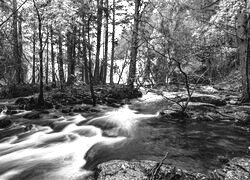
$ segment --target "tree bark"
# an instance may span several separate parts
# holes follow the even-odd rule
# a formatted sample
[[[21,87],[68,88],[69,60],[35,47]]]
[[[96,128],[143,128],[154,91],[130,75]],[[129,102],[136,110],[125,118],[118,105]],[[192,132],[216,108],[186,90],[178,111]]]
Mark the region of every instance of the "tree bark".
[[[53,37],[54,31],[53,33],[53,28],[51,25],[50,29],[51,41],[51,59],[52,73],[52,87],[55,87],[56,86],[55,73],[55,61],[54,46],[54,42]]]
[[[102,18],[103,0],[97,0],[98,11],[97,12],[97,37],[96,54],[95,68],[94,75],[94,84],[98,84],[100,81],[100,60],[99,55],[100,57],[101,40],[102,24]]]
[[[37,14],[38,22],[38,29],[39,45],[39,53],[40,69],[40,82],[39,80],[40,88],[40,92],[38,98],[38,105],[42,106],[44,104],[43,89],[43,47],[42,30],[42,21],[39,11],[38,6],[37,8],[35,0],[33,0],[34,6]]]
[[[15,80],[17,84],[20,84],[22,80],[21,79],[21,61],[19,48],[18,35],[18,21],[17,4],[17,0],[13,0],[13,10],[12,8],[13,14],[13,55],[15,63],[15,67],[16,73]]]
[[[33,58],[32,73],[32,83],[35,84],[36,80],[35,81],[36,75],[36,32],[34,31],[36,31],[34,28],[33,39]]]
[[[111,55],[111,59],[110,74],[110,84],[113,84],[113,77],[114,65],[114,61],[115,45],[115,14],[116,4],[115,0],[113,0],[113,10],[112,14],[113,12],[112,27],[113,27],[112,34],[112,44]]]
[[[76,56],[76,35],[77,29],[75,25],[73,28],[73,32],[68,32],[67,35],[67,50],[68,66],[68,79],[67,83],[68,85],[72,85],[74,83],[75,75]]]
[[[58,48],[59,46],[58,59],[58,66],[59,72],[60,86],[62,91],[63,87],[64,82],[65,84],[64,73],[63,62],[63,58],[62,43],[62,37],[63,39],[61,31],[59,31]]]
[[[135,0],[135,7],[134,18],[134,22],[132,36],[132,42],[131,53],[131,57],[129,71],[128,83],[127,83],[129,88],[133,89],[134,88],[134,84],[136,76],[136,63],[138,47],[138,40],[139,22],[139,14],[140,0]]]
[[[96,106],[96,98],[93,85],[93,81],[92,68],[91,50],[91,48],[90,43],[91,45],[90,38],[90,23],[92,16],[90,16],[88,20],[87,26],[88,28],[88,39],[89,47],[88,45],[89,54],[88,52],[89,56],[89,62],[88,66],[89,78],[89,84],[92,100],[93,106]]]
[[[45,80],[47,86],[48,84],[49,70],[49,29],[47,26],[47,42],[46,57],[46,65],[45,76]]]
[[[102,83],[102,84],[106,84],[107,70],[108,53],[108,29],[109,25],[108,27],[109,19],[109,5],[108,0],[106,0],[105,5],[106,3],[105,14],[105,45],[104,52],[103,67]]]
[[[250,4],[249,0],[248,0],[246,1],[245,2],[245,6],[240,14],[238,18],[238,29],[240,38],[239,43],[239,53],[241,65],[242,79],[242,94],[241,101],[244,102],[250,102],[250,37],[249,39],[250,32],[249,30],[250,26],[250,22],[249,18],[250,14]]]
[[[24,83],[24,73],[22,63],[23,49],[23,45],[22,30],[22,23],[23,19],[22,18],[22,13],[20,12],[18,24],[18,44],[19,42],[18,46],[19,52],[18,57],[19,55],[18,59],[19,57],[19,74],[20,72],[19,76],[20,76],[21,83]]]
[[[83,25],[82,30],[82,36],[83,40],[82,44],[83,48],[83,67],[82,67],[85,74],[84,76],[85,80],[86,85],[87,84],[91,83],[88,81],[90,81],[89,78],[89,70],[88,65],[89,67],[88,63],[87,52],[87,47],[86,42],[87,44],[86,37],[86,32],[85,25]]]

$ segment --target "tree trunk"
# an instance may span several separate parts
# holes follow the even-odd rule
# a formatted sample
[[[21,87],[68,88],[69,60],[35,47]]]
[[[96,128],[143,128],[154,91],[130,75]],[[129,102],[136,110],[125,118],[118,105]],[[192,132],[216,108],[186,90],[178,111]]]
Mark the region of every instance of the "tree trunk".
[[[129,71],[128,83],[127,83],[129,88],[133,89],[134,88],[134,84],[136,76],[136,62],[138,47],[138,40],[139,22],[139,14],[140,0],[135,0],[135,6],[134,21],[132,37],[131,57]]]
[[[55,73],[55,60],[54,47],[53,32],[54,34],[53,29],[53,28],[51,25],[50,29],[51,28],[50,30],[51,32],[50,36],[51,34],[51,58],[52,72],[52,87],[55,87],[56,86]]]
[[[239,54],[241,63],[242,81],[242,94],[241,101],[244,102],[250,102],[250,37],[249,39],[250,32],[249,30],[250,26],[250,22],[249,18],[250,14],[250,4],[249,0],[247,0],[244,8],[238,18],[238,29],[240,38],[239,43]]]
[[[58,64],[59,74],[60,84],[61,90],[63,89],[63,85],[65,81],[64,76],[63,62],[63,58],[62,43],[62,38],[63,38],[60,30],[59,32],[59,36],[58,45],[59,49],[58,56]]]
[[[32,70],[32,84],[35,84],[36,80],[35,81],[36,75],[35,71],[36,73],[36,35],[35,31],[36,31],[34,28],[33,39],[33,63],[32,67],[33,65]]]
[[[40,69],[40,92],[38,98],[38,105],[42,106],[44,104],[43,89],[43,47],[42,30],[42,22],[38,7],[37,8],[35,0],[33,0],[34,6],[37,14],[38,22],[38,31],[39,35],[38,33],[39,41],[39,53]]]
[[[17,5],[17,0],[13,0],[13,55],[15,63],[15,67],[16,73],[15,80],[17,84],[20,84],[21,82],[21,60],[19,52],[19,48],[18,35],[18,27],[17,21],[18,23]]]
[[[48,85],[48,81],[49,71],[49,30],[47,26],[47,42],[46,57],[46,68],[45,72],[46,76],[45,74],[45,79],[46,85]]]
[[[19,55],[18,53],[19,59],[19,66],[20,80],[22,84],[24,81],[24,75],[22,63],[23,49],[23,45],[22,30],[22,21],[23,21],[22,17],[22,13],[20,12],[18,24],[18,40],[19,46],[18,44],[19,51]]]
[[[88,67],[89,77],[89,85],[92,99],[93,105],[94,106],[96,106],[96,97],[94,91],[93,82],[92,67],[91,51],[91,47],[89,46],[89,63]],[[90,16],[88,20],[88,42],[89,44],[91,43],[90,40],[90,25],[91,17],[93,16]]]
[[[85,78],[85,83],[88,84],[89,84],[89,70],[88,65],[89,67],[88,63],[87,52],[87,47],[86,42],[87,44],[86,37],[86,32],[85,27],[83,24],[82,31],[82,36],[83,40],[82,44],[83,48],[83,67],[82,67],[85,74],[84,76]]]
[[[68,79],[67,83],[68,85],[72,85],[74,82],[75,71],[75,67],[76,61],[75,63],[76,57],[76,53],[75,49],[76,43],[76,33],[77,29],[75,25],[74,27],[73,30],[73,34],[72,32],[68,32],[67,35],[67,52],[68,68]]]
[[[110,84],[113,84],[113,78],[114,64],[114,60],[115,44],[115,10],[116,8],[115,3],[116,5],[115,0],[113,0],[113,13],[112,11],[113,15],[112,24],[113,29],[112,36],[112,44],[111,55],[111,59],[110,74]]]
[[[105,5],[106,3],[105,16],[105,45],[104,52],[103,67],[102,82],[104,84],[106,84],[107,69],[108,53],[108,25],[109,21],[108,23],[109,15],[109,7],[108,0],[106,0],[106,1]]]
[[[94,84],[98,84],[100,81],[100,62],[99,55],[100,57],[101,40],[102,24],[102,12],[103,4],[103,0],[97,0],[98,11],[97,12],[97,38],[96,59],[95,63],[94,80]]]

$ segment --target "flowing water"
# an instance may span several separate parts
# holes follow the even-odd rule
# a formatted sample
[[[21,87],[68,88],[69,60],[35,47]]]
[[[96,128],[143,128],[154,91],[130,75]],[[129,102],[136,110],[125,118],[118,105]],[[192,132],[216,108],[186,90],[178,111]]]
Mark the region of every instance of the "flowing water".
[[[133,110],[127,105],[115,110],[111,111],[97,117],[87,119],[79,114],[72,117],[62,117],[56,120],[59,128],[52,128],[48,126],[41,126],[35,125],[28,131],[22,132],[0,139],[0,180],[14,180],[18,179],[33,180],[38,180],[42,179],[51,180],[58,179],[62,180],[75,179],[83,179],[91,173],[91,169],[99,163],[114,159],[123,159],[127,160],[136,159],[160,160],[167,151],[169,155],[165,163],[199,172],[206,172],[211,169],[221,166],[217,156],[225,156],[230,158],[236,156],[248,156],[247,150],[250,143],[250,133],[246,131],[236,128],[231,124],[227,122],[181,122],[161,117],[157,114],[155,109],[146,113],[142,110]],[[0,130],[0,134],[7,131],[5,130]]]

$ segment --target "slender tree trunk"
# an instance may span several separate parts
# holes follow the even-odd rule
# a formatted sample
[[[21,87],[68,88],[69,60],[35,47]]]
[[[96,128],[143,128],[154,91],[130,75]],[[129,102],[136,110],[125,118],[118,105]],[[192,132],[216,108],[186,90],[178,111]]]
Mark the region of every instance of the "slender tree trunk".
[[[89,77],[89,85],[92,99],[93,103],[93,106],[96,106],[96,97],[94,91],[93,82],[92,67],[91,51],[91,47],[89,46],[89,54],[88,52],[89,56],[89,63],[88,67]],[[88,20],[88,42],[89,44],[91,43],[90,40],[90,25],[91,17],[93,16],[90,16]]]
[[[17,84],[20,84],[21,82],[21,59],[19,54],[19,50],[18,33],[18,23],[17,25],[18,21],[17,6],[17,0],[13,0],[13,53],[15,64],[16,75],[15,80]]]
[[[134,88],[134,84],[136,76],[136,63],[138,47],[138,40],[139,22],[139,14],[140,0],[135,0],[135,6],[134,21],[132,37],[131,57],[129,71],[128,83],[127,83],[129,88],[133,89]]]
[[[32,83],[35,84],[36,80],[35,81],[36,75],[36,35],[35,31],[36,31],[34,28],[33,39],[33,63],[32,67],[33,65],[32,70]]]
[[[50,29],[51,41],[51,58],[52,72],[52,87],[55,87],[56,86],[55,73],[55,60],[54,47],[53,32],[54,34],[53,29],[53,28],[51,25]]]
[[[121,70],[117,84],[119,84],[122,77],[122,75],[126,66],[128,63],[127,64],[128,51],[126,51],[126,56],[125,56],[123,65]]]
[[[23,49],[23,45],[22,30],[22,21],[23,21],[22,17],[22,13],[20,12],[18,24],[18,41],[19,45],[18,43],[19,52],[18,56],[20,57],[18,57],[19,61],[19,70],[21,83],[25,82],[24,81],[24,74],[22,64]]]
[[[37,8],[35,0],[33,0],[34,6],[37,14],[38,22],[38,31],[39,35],[38,33],[39,41],[39,53],[40,69],[40,82],[39,80],[40,88],[40,92],[38,98],[38,105],[42,106],[44,104],[43,89],[43,47],[42,30],[42,22],[38,7]]]
[[[48,85],[48,81],[49,71],[49,29],[47,26],[47,42],[46,57],[46,67],[45,74],[46,72],[45,79],[46,85]]]
[[[111,60],[110,75],[110,84],[113,84],[113,77],[114,65],[114,61],[115,45],[115,13],[116,5],[115,0],[113,0],[113,13],[112,11],[113,15],[112,24],[113,29],[112,34],[112,43],[111,56]]]
[[[73,34],[72,32],[68,32],[67,35],[67,50],[68,66],[68,79],[67,83],[68,85],[72,85],[74,81],[75,70],[75,66],[76,62],[75,63],[76,57],[76,52],[75,48],[76,44],[76,33],[77,29],[75,25],[74,27],[73,30]]]
[[[105,42],[104,46],[105,44],[104,52],[103,67],[102,83],[105,84],[106,84],[107,70],[108,53],[108,29],[109,25],[108,27],[109,19],[109,5],[108,0],[106,0],[106,1],[105,5],[106,3],[105,16]]]
[[[242,11],[238,18],[238,29],[240,38],[239,43],[239,54],[241,63],[242,81],[242,96],[241,101],[244,102],[250,102],[250,36],[250,19],[249,21],[250,13],[250,4],[249,0],[245,1],[245,9],[243,10]]]
[[[98,11],[97,12],[97,38],[96,59],[95,63],[94,80],[94,84],[98,84],[100,81],[100,62],[99,55],[100,57],[101,40],[102,23],[102,14],[103,4],[103,0],[97,0]]]
[[[60,30],[59,32],[59,36],[58,45],[59,49],[58,56],[58,64],[59,68],[58,66],[59,71],[59,75],[61,90],[63,89],[63,84],[65,83],[64,74],[63,62],[63,58],[62,43],[62,38],[63,38]]]
[[[83,48],[83,64],[82,68],[85,70],[83,70],[85,74],[84,76],[85,78],[85,83],[88,84],[89,84],[89,75],[88,71],[89,73],[88,65],[89,67],[88,63],[87,52],[87,47],[86,42],[87,44],[86,38],[86,34],[85,25],[83,25],[82,30],[82,36],[83,40],[82,44]],[[87,40],[90,41],[90,40],[91,39]]]

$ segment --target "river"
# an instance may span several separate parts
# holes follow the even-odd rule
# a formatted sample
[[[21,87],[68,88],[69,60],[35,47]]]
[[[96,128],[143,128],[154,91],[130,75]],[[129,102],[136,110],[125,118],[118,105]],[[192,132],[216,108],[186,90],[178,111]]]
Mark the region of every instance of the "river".
[[[48,126],[33,125],[28,131],[16,133],[0,139],[0,180],[53,180],[84,179],[90,174],[92,169],[99,163],[114,159],[137,160],[160,160],[168,151],[168,157],[164,163],[196,172],[200,172],[205,173],[210,170],[220,167],[222,164],[219,160],[220,155],[229,158],[238,156],[247,157],[248,155],[247,149],[250,143],[250,133],[242,129],[235,127],[231,122],[204,122],[192,121],[188,122],[178,121],[160,116],[158,106],[151,104],[140,103],[140,107],[133,105],[126,105],[118,109],[110,110],[95,117],[84,117],[80,114],[55,119],[58,128],[52,128]],[[12,125],[7,131],[16,128]],[[0,130],[0,134],[7,130]]]

